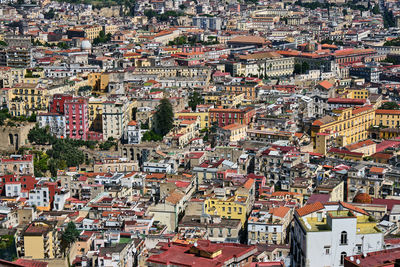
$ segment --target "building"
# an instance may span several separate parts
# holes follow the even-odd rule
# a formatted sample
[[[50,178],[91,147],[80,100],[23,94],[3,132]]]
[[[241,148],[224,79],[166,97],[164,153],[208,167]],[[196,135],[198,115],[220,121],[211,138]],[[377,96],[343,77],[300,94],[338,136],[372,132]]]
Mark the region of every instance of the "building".
[[[375,118],[374,125],[392,128],[396,128],[400,127],[400,110],[393,110],[377,109],[375,112]]]
[[[74,97],[72,95],[64,94],[55,94],[54,93],[53,98],[50,104],[50,111],[51,113],[55,113],[64,114],[64,105],[65,101],[70,100]]]
[[[22,238],[22,242],[18,245],[22,246],[21,253],[20,257],[27,257],[33,259],[52,259],[56,258],[61,257],[60,246],[59,248],[58,232],[56,228],[56,221],[52,222],[48,221],[34,221],[27,226],[21,233]]]
[[[65,116],[61,114],[57,113],[40,113],[37,117],[37,121],[38,123],[40,128],[44,128],[49,127],[50,133],[54,135],[58,138],[62,138],[65,137],[65,130],[66,132],[65,123]]]
[[[131,116],[131,111],[129,102],[127,101],[118,102],[114,101],[107,101],[103,103],[102,119],[103,125],[102,124],[103,134],[103,138],[106,140],[111,137],[116,139],[120,139],[124,132],[126,128],[126,126],[130,120]]]
[[[127,143],[128,144],[140,144],[142,137],[142,131],[140,128],[140,122],[139,124],[135,121],[130,121],[127,125],[127,127],[124,135],[124,139]]]
[[[398,263],[398,259],[400,259],[400,248],[395,248],[391,249],[387,249],[379,251],[367,253],[363,255],[353,255],[346,257],[344,263],[344,267],[396,267]]]
[[[31,48],[14,47],[10,47],[2,50],[0,50],[0,66],[5,66],[13,68],[28,68],[32,67],[32,57]]]
[[[0,173],[5,174],[14,174],[18,175],[27,174],[33,174],[34,170],[33,160],[33,156],[31,155],[13,155],[8,158],[1,158],[0,161]]]
[[[78,97],[68,100],[66,100],[64,104],[65,120],[66,130],[66,134],[65,136],[72,139],[76,139],[87,140],[87,133],[89,129],[88,108],[88,101],[84,98]]]
[[[200,28],[204,30],[213,30],[211,31],[221,30],[222,24],[222,18],[218,17],[206,17],[198,16],[192,18],[192,25]]]
[[[327,146],[327,138],[332,138],[337,142],[337,146],[342,147],[364,140],[368,138],[368,129],[374,124],[375,116],[375,109],[369,105],[358,108],[344,108],[333,110],[333,116],[328,115],[314,121],[311,127],[311,137],[314,143],[314,150],[317,150]],[[320,138],[316,138],[318,134]]]
[[[247,125],[251,123],[255,114],[255,109],[252,107],[243,107],[245,108],[225,109],[215,108],[209,110],[210,117],[210,121],[212,124],[215,123],[220,127],[223,127],[228,125],[237,123],[238,124],[242,124]]]
[[[212,243],[207,240],[199,240],[194,244],[182,244],[168,243],[160,244],[159,253],[150,256],[147,260],[147,264],[149,267],[172,266],[185,266],[189,267],[202,266],[213,266],[217,267],[230,266],[244,266],[252,262],[253,255],[257,252],[257,247],[242,244],[222,243]]]
[[[231,143],[237,143],[237,142],[245,139],[246,135],[247,125],[243,124],[231,124],[217,129],[217,143],[221,145],[227,145]]]
[[[291,246],[291,266],[302,266],[319,267],[322,263],[327,266],[343,266],[347,256],[372,252],[382,250],[384,244],[383,237],[383,233],[376,227],[377,223],[363,210],[347,203],[342,202],[325,204],[318,202],[312,203],[296,210],[294,216],[294,223]]]
[[[287,243],[288,232],[291,220],[292,213],[290,207],[281,206],[279,207],[266,209],[262,207],[253,210],[250,215],[247,228],[248,234],[248,244],[258,244],[262,243],[269,244],[283,244]]]
[[[35,113],[43,112],[47,112],[48,102],[48,90],[42,87],[36,83],[21,83],[15,85],[12,89],[8,90],[8,104],[11,115],[16,116],[23,116],[21,115],[29,116]]]
[[[240,55],[237,62],[231,63],[227,62],[226,70],[230,72],[234,76],[239,76],[244,75],[244,77],[255,75],[258,77],[280,77],[285,76],[292,75],[294,70],[294,57],[285,57],[275,52],[258,52],[254,53],[245,55]]]

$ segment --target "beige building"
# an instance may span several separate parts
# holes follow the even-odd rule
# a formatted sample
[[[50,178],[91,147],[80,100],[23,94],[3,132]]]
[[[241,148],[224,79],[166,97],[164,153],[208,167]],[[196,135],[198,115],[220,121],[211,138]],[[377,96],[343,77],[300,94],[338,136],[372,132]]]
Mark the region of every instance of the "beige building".
[[[103,102],[102,121],[103,137],[104,141],[111,137],[116,139],[120,139],[129,121],[131,121],[131,115],[132,109],[131,105],[133,104],[126,100],[119,101],[109,101]]]
[[[257,244],[261,243],[270,244],[284,244],[287,242],[288,232],[288,227],[290,224],[292,217],[292,212],[290,208],[283,206],[278,207],[266,209],[261,208],[253,211],[250,216],[248,220],[248,244]]]
[[[23,249],[21,250],[22,254],[21,256],[27,257],[33,259],[52,259],[56,258],[61,257],[60,249],[59,245],[58,234],[56,227],[57,222],[43,221],[34,221],[26,227],[22,233],[23,241]]]

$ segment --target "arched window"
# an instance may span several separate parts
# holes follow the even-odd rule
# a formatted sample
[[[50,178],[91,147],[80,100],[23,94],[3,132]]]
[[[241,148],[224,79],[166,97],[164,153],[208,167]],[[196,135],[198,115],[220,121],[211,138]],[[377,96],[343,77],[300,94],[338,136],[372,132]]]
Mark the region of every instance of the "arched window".
[[[340,244],[343,245],[347,245],[347,233],[346,231],[342,231],[341,233],[341,237]]]
[[[347,255],[346,252],[342,252],[340,258],[340,265],[344,265],[344,260]]]

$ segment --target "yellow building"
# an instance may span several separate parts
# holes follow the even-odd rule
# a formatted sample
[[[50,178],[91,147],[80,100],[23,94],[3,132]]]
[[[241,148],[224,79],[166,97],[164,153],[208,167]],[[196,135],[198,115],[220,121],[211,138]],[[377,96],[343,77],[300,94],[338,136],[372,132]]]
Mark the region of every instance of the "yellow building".
[[[22,234],[24,243],[23,241],[24,256],[33,259],[52,259],[56,258],[60,256],[60,251],[58,237],[58,233],[55,227],[57,222],[43,221],[35,221],[28,225],[25,229]]]
[[[85,37],[90,40],[92,41],[93,40],[97,37],[98,37],[100,33],[103,29],[103,27],[102,26],[98,26],[94,25],[95,26],[90,26],[86,27],[83,29],[85,33]]]
[[[22,83],[16,85],[10,90],[8,90],[8,97],[10,113],[13,116],[21,116],[23,115],[28,116],[33,113],[46,112],[48,105],[48,92],[46,88],[41,88],[38,84],[32,83]]]
[[[89,73],[88,76],[88,85],[92,87],[94,91],[104,93],[106,92],[109,82],[109,74],[107,73]]]
[[[236,95],[244,94],[244,97],[248,99],[254,100],[257,98],[258,84],[253,83],[255,84],[239,85],[226,85],[224,89],[225,93],[230,94],[238,94]]]
[[[234,108],[239,105],[243,104],[243,102],[245,99],[245,93],[236,93],[234,94],[216,94],[204,96],[205,102],[207,104],[213,104],[217,106],[221,106],[224,108]]]
[[[368,99],[370,95],[369,90],[365,89],[357,89],[351,88],[347,88],[345,89],[339,90],[338,93],[342,98],[359,99]]]
[[[207,214],[212,215],[217,215],[223,218],[228,219],[240,219],[242,224],[245,225],[247,214],[246,203],[242,197],[234,196],[224,200],[216,198],[211,198],[204,201],[204,209]]]
[[[368,129],[374,124],[375,116],[375,109],[371,106],[365,106],[357,108],[342,108],[333,111],[334,116],[326,116],[320,119],[314,121],[311,127],[311,135],[314,145],[314,152],[322,148],[317,147],[322,144],[318,142],[317,135],[323,136],[325,134],[332,135],[337,144],[337,146],[342,147],[368,138]]]
[[[375,112],[375,120],[374,124],[379,126],[383,126],[392,128],[396,128],[400,127],[400,110],[391,110],[377,109]]]
[[[186,116],[196,116],[200,118],[200,129],[208,128],[209,126],[209,113],[207,112],[192,112],[189,110],[183,110],[183,111],[175,113],[175,117],[176,119],[180,117],[182,118]]]
[[[236,142],[240,141],[245,139],[247,135],[247,125],[243,124],[231,124],[221,128],[221,129],[217,131],[220,132],[219,137],[220,135],[220,140],[227,143]]]

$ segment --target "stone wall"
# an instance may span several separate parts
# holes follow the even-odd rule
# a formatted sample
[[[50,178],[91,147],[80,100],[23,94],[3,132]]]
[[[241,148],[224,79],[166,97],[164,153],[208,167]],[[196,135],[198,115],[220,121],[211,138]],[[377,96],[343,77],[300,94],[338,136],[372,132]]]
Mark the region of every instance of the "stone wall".
[[[35,123],[21,122],[17,122],[15,126],[0,126],[0,151],[5,152],[15,152],[21,147],[25,146],[29,144],[28,138],[28,134],[30,130],[35,126]]]

